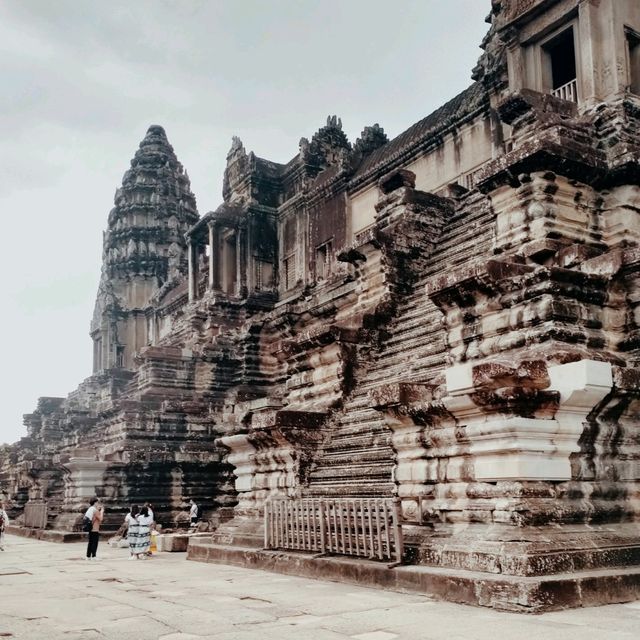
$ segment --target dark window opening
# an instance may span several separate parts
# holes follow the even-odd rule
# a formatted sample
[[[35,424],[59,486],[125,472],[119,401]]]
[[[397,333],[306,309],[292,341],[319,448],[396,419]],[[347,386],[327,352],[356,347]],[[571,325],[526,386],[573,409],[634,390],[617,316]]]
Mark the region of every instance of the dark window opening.
[[[256,260],[255,263],[255,290],[259,291],[263,289],[262,272],[262,263],[260,260]]]
[[[545,56],[545,84],[548,90],[555,96],[567,100],[577,101],[577,70],[573,28],[569,28],[542,46]]]
[[[223,271],[222,278],[222,288],[224,292],[230,295],[234,295],[236,291],[237,271],[237,253],[236,238],[235,234],[230,234],[225,238],[223,248],[223,256],[222,267]]]
[[[116,367],[119,368],[123,368],[124,366],[124,353],[125,347],[122,345],[117,345],[116,350]]]
[[[273,284],[273,267],[272,263],[258,259],[255,259],[255,270],[254,274],[255,284],[255,290],[259,291],[272,288]]]
[[[316,252],[316,279],[319,280],[329,278],[331,267],[332,241],[330,241],[317,247]]]
[[[295,254],[293,254],[284,259],[284,280],[285,290],[292,288],[295,284],[296,280],[295,263]]]
[[[639,33],[628,30],[627,35],[629,62],[629,90],[633,93],[640,95],[640,35]]]

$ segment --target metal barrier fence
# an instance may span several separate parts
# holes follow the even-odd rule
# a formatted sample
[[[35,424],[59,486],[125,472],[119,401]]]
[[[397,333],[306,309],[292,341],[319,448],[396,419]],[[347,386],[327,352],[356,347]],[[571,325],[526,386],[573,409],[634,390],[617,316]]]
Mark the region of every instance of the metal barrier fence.
[[[391,499],[315,499],[284,499],[276,498],[267,500],[264,507],[265,528],[264,533],[264,546],[268,549],[289,549],[315,552],[321,554],[339,554],[401,563],[403,553],[403,542],[398,503]]]
[[[26,527],[33,528],[45,529],[47,524],[48,508],[46,502],[26,502],[24,509],[24,516],[23,520]]]

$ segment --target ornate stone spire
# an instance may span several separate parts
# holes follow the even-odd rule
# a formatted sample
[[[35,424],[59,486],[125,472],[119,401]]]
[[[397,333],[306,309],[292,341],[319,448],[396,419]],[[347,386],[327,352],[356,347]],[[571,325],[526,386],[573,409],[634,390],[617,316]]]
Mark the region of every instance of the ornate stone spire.
[[[109,214],[108,227],[104,239],[104,269],[106,277],[110,279],[130,278],[135,275],[156,279],[159,286],[167,279],[172,268],[179,265],[170,265],[168,249],[174,244],[184,250],[184,232],[198,220],[195,197],[191,191],[189,179],[167,139],[164,129],[157,125],[151,125],[131,162],[131,168],[124,174],[122,186],[115,192],[114,207]]]
[[[483,51],[476,65],[472,71],[472,79],[481,82],[486,89],[497,91],[508,83],[506,57],[507,41],[516,36],[516,31],[512,29],[503,30],[506,23],[522,10],[533,7],[540,0],[514,0],[508,4],[502,0],[491,0],[491,11],[485,20],[491,25],[480,46]]]
[[[224,174],[223,183],[223,197],[225,202],[230,200],[233,194],[246,177],[250,169],[250,154],[248,155],[240,138],[233,135],[231,147],[227,155],[227,163]]]
[[[309,143],[304,137],[300,142],[300,155],[302,162],[308,165],[312,165],[321,170],[338,163],[344,159],[345,153],[351,152],[351,146],[346,135],[342,129],[342,120],[334,115],[327,117],[326,125],[320,128],[313,136]]]
[[[102,274],[91,329],[92,336],[104,342],[93,349],[101,352],[93,369],[100,369],[120,366],[128,359],[121,354],[132,355],[131,348],[139,349],[140,335],[146,331],[138,329],[134,340],[128,329],[122,326],[130,312],[140,313],[148,304],[151,297],[163,283],[186,272],[187,264],[184,234],[198,219],[195,197],[191,191],[189,179],[160,125],[151,125],[123,177],[122,186],[116,190],[113,207],[109,215],[107,229],[104,234]]]
[[[374,125],[365,127],[360,136],[356,141],[354,145],[354,152],[365,156],[388,142],[388,138],[383,129],[377,122]]]

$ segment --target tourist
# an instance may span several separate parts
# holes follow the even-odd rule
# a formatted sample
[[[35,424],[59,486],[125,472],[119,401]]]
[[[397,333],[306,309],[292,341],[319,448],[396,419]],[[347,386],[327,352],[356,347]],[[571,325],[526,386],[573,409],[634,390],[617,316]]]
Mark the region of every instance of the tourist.
[[[149,515],[151,519],[151,545],[150,549],[146,553],[147,556],[152,556],[152,550],[154,538],[155,531],[156,525],[154,514],[151,503],[147,502],[143,505],[147,508]],[[156,551],[155,547],[153,550]]]
[[[138,518],[140,511],[138,505],[134,504],[130,507],[130,511],[125,518],[125,523],[127,527],[127,541],[129,545],[130,553],[129,559],[132,560],[138,559],[139,553],[137,549],[139,541],[139,534],[140,528]]]
[[[91,527],[88,533],[88,542],[86,554],[87,559],[96,559],[96,555],[99,541],[99,534],[100,528],[104,515],[104,508],[101,503],[97,498],[92,498],[90,501],[90,505],[85,513],[84,518],[90,521]]]
[[[190,526],[195,527],[198,520],[199,510],[198,506],[192,498],[190,501]]]
[[[143,506],[138,517],[139,530],[137,552],[141,558],[148,555],[151,539],[151,526],[153,522],[153,518],[150,514],[147,506]]]
[[[0,501],[0,551],[4,551],[4,535],[5,529],[9,522],[8,516],[4,507],[4,503]]]
[[[144,506],[147,508],[149,516],[152,518],[152,523],[155,523],[154,513],[152,507],[151,503],[147,502],[146,502]]]

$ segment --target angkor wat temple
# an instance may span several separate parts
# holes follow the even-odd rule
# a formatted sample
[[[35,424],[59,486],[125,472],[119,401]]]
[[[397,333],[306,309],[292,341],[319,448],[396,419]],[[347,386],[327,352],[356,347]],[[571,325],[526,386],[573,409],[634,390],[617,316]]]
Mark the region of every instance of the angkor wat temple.
[[[92,324],[94,373],[66,398],[44,397],[25,419],[28,435],[0,455],[0,486],[21,526],[72,531],[89,496],[102,495],[111,527],[119,525],[130,502],[151,500],[160,523],[177,526],[191,497],[203,506],[211,535],[191,539],[189,557],[423,591],[457,601],[525,611],[633,600],[640,592],[640,4],[637,0],[492,0],[489,29],[469,88],[391,141],[376,123],[351,144],[338,118],[331,116],[286,165],[259,158],[235,137],[227,158],[221,206],[200,217],[188,178],[160,126],[150,126],[116,193],[104,238],[102,272]]]

